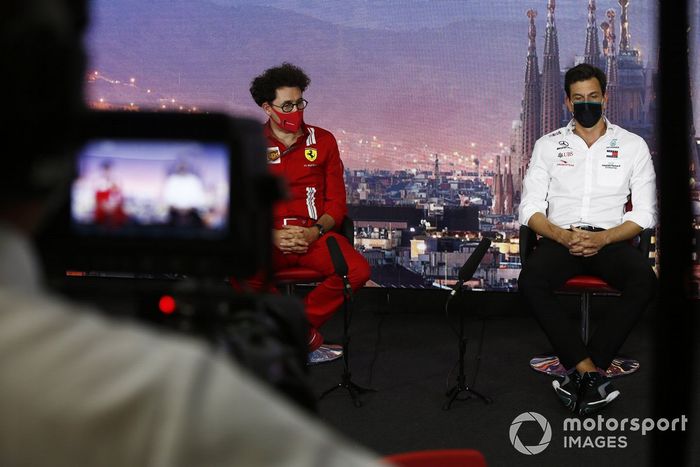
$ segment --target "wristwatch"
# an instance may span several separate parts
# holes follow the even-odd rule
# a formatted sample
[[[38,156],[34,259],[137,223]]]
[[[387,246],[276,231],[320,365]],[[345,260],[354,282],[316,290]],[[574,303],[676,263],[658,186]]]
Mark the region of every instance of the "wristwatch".
[[[326,232],[324,228],[320,223],[317,223],[312,226],[313,227],[318,227],[319,231],[319,238],[323,236]]]

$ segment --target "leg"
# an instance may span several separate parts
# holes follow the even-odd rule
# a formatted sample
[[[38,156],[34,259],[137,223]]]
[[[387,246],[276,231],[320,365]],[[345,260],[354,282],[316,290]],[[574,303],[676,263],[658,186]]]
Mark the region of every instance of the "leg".
[[[597,254],[587,260],[587,265],[594,274],[598,275],[612,286],[621,291],[621,305],[605,315],[602,321],[593,334],[588,347],[594,362],[599,368],[607,369],[643,312],[655,297],[657,286],[657,278],[645,257],[635,248],[627,242],[620,242],[605,247]]]
[[[327,278],[305,297],[305,303],[308,320],[313,328],[319,328],[343,303],[343,283],[341,278],[334,274],[334,270],[325,239],[331,236],[335,237],[348,265],[348,277],[352,290],[355,291],[362,287],[369,279],[370,273],[369,265],[360,253],[356,251],[346,238],[334,232],[330,232],[321,239],[313,243],[305,255],[300,256],[299,261],[300,266],[307,267],[318,271]]]
[[[229,282],[236,292],[266,292],[279,293],[275,283],[265,285],[265,273],[261,271],[243,281],[238,280],[230,277]],[[284,254],[277,248],[273,246],[272,257],[272,267],[274,271],[294,266],[299,262],[299,255],[293,254]],[[307,344],[310,352],[317,350],[323,343],[323,338],[317,330],[312,327],[309,331]]]
[[[567,370],[573,368],[590,356],[576,328],[572,327],[562,312],[560,303],[553,291],[562,286],[570,277],[583,273],[583,266],[581,258],[571,255],[566,247],[547,239],[541,239],[540,244],[531,255],[527,263],[521,272],[519,279],[519,288],[551,343],[562,364]]]

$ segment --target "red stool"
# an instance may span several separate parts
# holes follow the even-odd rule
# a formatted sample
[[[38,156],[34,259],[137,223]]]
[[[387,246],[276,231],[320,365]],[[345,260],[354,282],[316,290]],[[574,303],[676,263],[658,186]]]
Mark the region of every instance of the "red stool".
[[[321,282],[324,278],[319,272],[312,269],[301,267],[290,267],[275,272],[274,277],[274,282],[278,285],[284,287],[285,294],[292,295],[297,284],[309,284]]]
[[[449,450],[431,450],[410,452],[390,455],[383,458],[383,461],[401,467],[485,467],[487,466],[484,456],[478,451],[470,449],[453,449]]]

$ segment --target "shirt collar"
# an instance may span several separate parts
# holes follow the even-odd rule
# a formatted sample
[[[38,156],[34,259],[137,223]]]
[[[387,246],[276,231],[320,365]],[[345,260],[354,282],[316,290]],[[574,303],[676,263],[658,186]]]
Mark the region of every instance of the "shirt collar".
[[[272,120],[268,119],[263,128],[263,133],[265,137],[273,140],[280,144],[283,147],[285,147],[284,143],[283,143],[276,138],[271,128],[271,121]],[[309,130],[306,124],[302,122],[301,129],[302,127],[302,133],[296,141],[298,141],[302,138],[306,139],[309,135]]]
[[[606,131],[603,136],[611,136],[616,134],[619,127],[613,124],[604,116],[603,117],[606,124]],[[566,131],[567,135],[573,134],[576,124],[575,119],[572,118],[569,122],[566,127]]]

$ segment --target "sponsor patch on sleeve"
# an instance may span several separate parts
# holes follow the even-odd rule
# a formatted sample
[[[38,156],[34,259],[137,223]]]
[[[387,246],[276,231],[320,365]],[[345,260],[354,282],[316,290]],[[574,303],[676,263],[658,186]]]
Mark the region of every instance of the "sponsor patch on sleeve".
[[[280,155],[281,155],[279,147],[268,147],[267,150],[267,160],[269,164],[279,164],[280,162]]]

